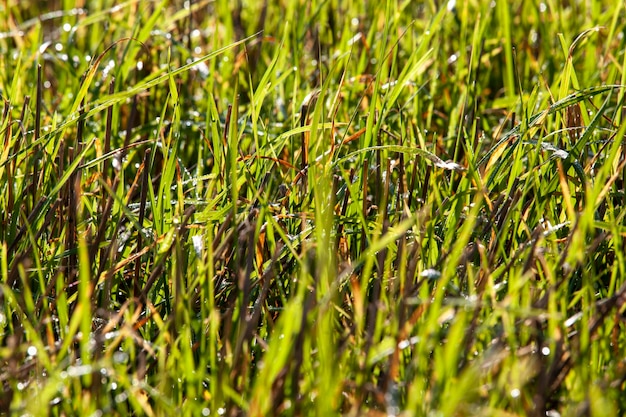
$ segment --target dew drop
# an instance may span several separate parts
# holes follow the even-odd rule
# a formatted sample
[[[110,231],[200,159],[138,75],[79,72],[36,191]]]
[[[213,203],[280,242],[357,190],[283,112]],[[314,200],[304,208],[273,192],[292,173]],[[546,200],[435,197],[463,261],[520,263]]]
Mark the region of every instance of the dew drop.
[[[122,393],[115,396],[115,401],[116,403],[120,403],[126,401],[128,397],[129,396],[125,393]]]
[[[421,277],[431,279],[437,279],[441,276],[441,272],[431,268],[424,270],[420,275]]]

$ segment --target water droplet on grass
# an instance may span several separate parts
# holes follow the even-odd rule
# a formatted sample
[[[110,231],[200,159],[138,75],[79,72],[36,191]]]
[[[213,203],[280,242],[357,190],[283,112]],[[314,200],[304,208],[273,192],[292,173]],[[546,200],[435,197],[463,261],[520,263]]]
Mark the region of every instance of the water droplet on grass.
[[[128,354],[124,352],[117,352],[113,355],[113,359],[114,363],[125,363],[128,359]]]
[[[202,257],[203,248],[204,246],[202,236],[196,235],[192,237],[192,241],[194,249],[198,257]]]
[[[538,40],[538,35],[537,31],[533,30],[531,30],[530,35],[530,40],[532,44],[536,44]]]
[[[425,270],[420,274],[421,277],[431,279],[437,279],[441,276],[441,272],[438,271],[430,268]]]
[[[127,393],[122,393],[115,396],[115,401],[116,403],[120,403],[126,401],[128,397]]]
[[[92,373],[93,370],[91,365],[81,365],[77,366],[73,366],[69,367],[67,371],[67,375],[70,377],[78,377]]]
[[[27,350],[27,354],[32,357],[37,355],[37,348],[34,346],[29,346]]]
[[[357,34],[348,41],[348,46],[351,46],[357,42],[362,38],[362,34],[363,33],[359,32]]]

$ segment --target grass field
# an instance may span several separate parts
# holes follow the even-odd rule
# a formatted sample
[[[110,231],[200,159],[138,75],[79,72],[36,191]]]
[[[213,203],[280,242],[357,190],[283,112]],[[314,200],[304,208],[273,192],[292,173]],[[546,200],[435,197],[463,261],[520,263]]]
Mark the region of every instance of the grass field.
[[[625,50],[626,14],[624,1],[342,1],[148,0],[50,1],[6,0],[0,6],[0,380],[0,413],[15,415],[139,415],[550,416],[609,416],[626,414],[626,197]]]

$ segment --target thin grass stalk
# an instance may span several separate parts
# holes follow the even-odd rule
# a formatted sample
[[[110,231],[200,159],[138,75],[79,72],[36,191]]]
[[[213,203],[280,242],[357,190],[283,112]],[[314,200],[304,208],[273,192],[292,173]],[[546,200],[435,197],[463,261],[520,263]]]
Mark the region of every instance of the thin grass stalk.
[[[37,67],[37,80],[36,101],[35,124],[33,143],[37,143],[40,137],[41,121],[41,112],[43,88],[42,75],[42,67],[39,63]],[[38,154],[39,150],[37,146],[33,151],[34,153],[32,179],[32,204],[34,205],[37,200],[38,183],[39,173],[38,175],[39,156]]]
[[[146,204],[150,172],[149,165],[151,158],[151,149],[147,148],[144,154],[143,164],[139,167],[142,172],[142,183],[140,193],[140,202],[138,223],[143,229],[144,220],[145,218]],[[141,289],[142,261],[140,256],[135,263],[135,274],[133,286],[133,296],[138,299],[141,294]],[[144,229],[138,230],[137,243],[137,253],[143,249],[143,237]],[[140,300],[141,304],[145,302],[145,300]]]
[[[362,173],[362,191],[363,198],[362,207],[362,214],[364,222],[361,232],[361,236],[360,253],[363,254],[367,246],[367,221],[369,208],[368,197],[368,187],[369,161],[366,157],[363,162]]]

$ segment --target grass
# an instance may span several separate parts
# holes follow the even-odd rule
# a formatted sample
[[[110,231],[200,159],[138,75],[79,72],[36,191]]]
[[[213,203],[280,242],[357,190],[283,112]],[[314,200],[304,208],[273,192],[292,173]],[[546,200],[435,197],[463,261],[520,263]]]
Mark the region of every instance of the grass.
[[[625,14],[623,2],[592,0],[577,2],[391,2],[313,1],[309,2],[113,1],[86,2],[9,0],[0,5],[0,94],[4,100],[0,121],[0,354],[0,412],[17,415],[383,415],[606,416],[626,413],[625,258],[626,151],[624,146]]]

